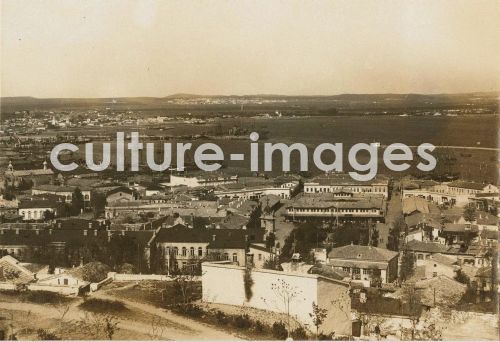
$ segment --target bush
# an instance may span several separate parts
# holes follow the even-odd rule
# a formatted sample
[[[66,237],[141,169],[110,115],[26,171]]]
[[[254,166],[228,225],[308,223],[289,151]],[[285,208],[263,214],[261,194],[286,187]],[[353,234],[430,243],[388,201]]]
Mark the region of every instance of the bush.
[[[127,263],[122,263],[118,268],[118,272],[124,274],[135,274],[136,272],[135,266],[131,264]]]
[[[318,340],[323,341],[327,341],[332,340],[331,336],[329,335],[323,334],[325,333],[320,333],[318,336]]]
[[[287,330],[284,323],[282,322],[275,322],[272,327],[272,333],[273,337],[279,340],[283,340],[287,338],[288,336]]]
[[[256,321],[255,324],[255,331],[258,333],[263,333],[265,330],[265,325],[261,322],[260,321]]]
[[[186,304],[178,304],[171,307],[172,311],[181,314],[191,317],[197,318],[203,316],[204,312],[202,308],[197,305],[190,303]]]
[[[40,340],[45,341],[49,340],[50,341],[57,340],[61,340],[61,338],[55,334],[49,331],[42,329],[38,329],[37,331],[37,335]]]
[[[306,330],[302,327],[299,327],[294,330],[293,330],[291,334],[293,338],[293,339],[298,340],[303,340],[307,339],[307,334]]]
[[[252,322],[250,318],[247,314],[242,314],[244,315],[238,315],[234,317],[233,322],[234,326],[240,329],[248,329],[252,326]]]
[[[228,317],[222,311],[218,310],[215,313],[215,317],[217,321],[218,324],[222,325],[226,325],[228,322]]]
[[[26,292],[22,292],[20,296],[21,301],[34,303],[41,304],[57,304],[71,301],[71,299],[57,293],[48,291],[28,291]]]
[[[128,310],[123,302],[115,300],[109,300],[96,298],[92,298],[86,300],[79,305],[80,308],[86,311],[97,313],[113,313],[122,312]]]

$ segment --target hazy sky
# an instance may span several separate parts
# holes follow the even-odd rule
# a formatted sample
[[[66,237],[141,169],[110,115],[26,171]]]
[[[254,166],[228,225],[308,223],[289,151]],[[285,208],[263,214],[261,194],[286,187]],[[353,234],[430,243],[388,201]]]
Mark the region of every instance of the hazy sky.
[[[314,94],[410,92],[436,93],[498,90],[500,70],[500,0],[441,1],[271,1],[102,1],[48,1],[1,0],[1,96],[71,97],[163,96],[180,92],[206,94]]]

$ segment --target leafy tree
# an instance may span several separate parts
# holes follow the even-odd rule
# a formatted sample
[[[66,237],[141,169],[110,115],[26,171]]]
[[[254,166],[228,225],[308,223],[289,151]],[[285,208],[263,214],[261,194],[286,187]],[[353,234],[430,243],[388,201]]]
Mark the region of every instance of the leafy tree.
[[[462,270],[458,270],[456,273],[456,275],[454,277],[455,280],[463,284],[469,285],[470,284],[470,280],[468,276],[464,273],[463,272]]]
[[[407,227],[405,222],[403,216],[399,216],[393,223],[393,225],[389,232],[388,241],[386,246],[388,250],[398,251],[399,247],[401,232],[405,232]]]
[[[14,190],[14,189],[12,186],[8,185],[7,181],[4,181],[4,184],[3,197],[5,200],[10,201],[15,199]]]
[[[410,254],[406,247],[403,251],[401,263],[400,274],[400,281],[405,281],[409,278],[410,278],[414,271],[414,258],[412,254]]]
[[[51,210],[46,210],[43,214],[44,221],[45,220],[51,220],[55,218],[55,216],[54,212],[50,211]]]
[[[474,204],[472,203],[470,203],[466,205],[464,209],[463,214],[464,219],[468,222],[472,222],[476,220],[476,208]]]
[[[72,195],[71,214],[74,215],[79,215],[82,211],[84,208],[84,198],[82,193],[80,189],[77,187],[74,191]]]
[[[291,257],[294,252],[299,253],[304,257],[309,257],[311,248],[318,247],[318,244],[320,244],[326,239],[327,235],[326,231],[320,228],[316,225],[312,223],[305,223],[298,226],[300,227],[293,230],[289,236],[285,240],[282,250],[282,256],[287,257]]]
[[[320,336],[319,335],[319,327],[321,326],[325,319],[327,315],[327,310],[318,306],[314,301],[312,304],[312,313],[309,313],[309,315],[312,319],[314,326],[315,324],[316,330],[316,337]]]
[[[277,270],[279,270],[280,267],[279,260],[277,257],[272,257],[270,258],[265,260],[263,266],[264,269]]]
[[[378,247],[379,238],[379,234],[378,230],[374,228],[372,232],[371,237],[370,245],[374,247]]]
[[[104,214],[106,203],[106,197],[103,193],[97,192],[93,192],[91,198],[91,205],[93,209],[94,213],[94,217],[99,217],[103,212]]]
[[[275,242],[276,238],[274,233],[272,232],[268,234],[266,238],[266,248],[270,249],[274,247],[275,246]]]

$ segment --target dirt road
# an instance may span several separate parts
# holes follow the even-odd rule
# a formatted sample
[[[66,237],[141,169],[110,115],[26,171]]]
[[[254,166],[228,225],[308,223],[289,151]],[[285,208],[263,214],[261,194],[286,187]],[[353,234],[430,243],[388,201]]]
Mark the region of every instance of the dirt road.
[[[188,339],[205,340],[233,340],[238,339],[238,337],[199,322],[185,318],[164,310],[146,304],[138,303],[128,300],[118,299],[123,302],[130,311],[128,315],[137,313],[139,317],[142,313],[149,317],[154,316],[161,318],[161,336],[157,337],[163,340],[184,340]],[[81,301],[76,301],[70,305],[66,314],[61,318],[62,312],[54,307],[49,305],[43,305],[31,303],[5,302],[0,302],[0,310],[20,311],[37,315],[41,317],[61,320],[68,323],[82,320],[85,316],[85,312],[78,307]],[[135,340],[133,332],[148,336],[152,335],[152,326],[150,322],[138,319],[123,318],[118,315],[120,330],[127,330],[132,332],[130,338]],[[104,293],[94,293],[91,297],[106,299],[117,299]]]

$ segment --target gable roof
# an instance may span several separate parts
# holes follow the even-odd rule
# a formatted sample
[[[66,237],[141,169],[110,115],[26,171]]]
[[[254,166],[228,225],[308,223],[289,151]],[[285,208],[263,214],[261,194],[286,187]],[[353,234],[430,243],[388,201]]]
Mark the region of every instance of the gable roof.
[[[431,258],[432,261],[435,261],[444,265],[451,266],[455,265],[457,262],[452,258],[447,256],[440,253],[435,253],[437,254],[433,254]]]
[[[407,245],[408,250],[413,251],[421,252],[436,253],[445,253],[449,251],[450,247],[439,243],[428,242],[424,242],[416,240],[412,240],[408,242],[407,243],[406,247]]]
[[[245,248],[248,242],[253,241],[261,242],[263,238],[264,230],[260,229],[253,229],[249,230],[243,229],[198,229],[188,228],[183,225],[179,224],[169,228],[161,228],[155,233],[154,242],[167,243],[183,242],[200,243],[207,243],[209,248]]]
[[[0,272],[0,282],[6,282],[18,284],[26,283],[30,282],[34,280],[34,273],[33,273],[25,267],[21,265],[19,261],[10,255],[6,255],[0,259],[0,268],[3,272]],[[9,269],[13,271],[12,278],[6,277],[7,271]]]
[[[385,249],[376,247],[369,246],[353,245],[348,245],[343,247],[333,248],[328,255],[328,258],[333,259],[342,259],[361,260],[366,261],[387,262],[398,256],[399,253]]]
[[[411,196],[413,197],[408,197],[403,199],[402,203],[402,207],[403,213],[404,215],[410,214],[414,212],[418,212],[422,213],[427,214],[430,212],[428,202],[424,199],[420,197]]]
[[[110,190],[106,193],[106,197],[107,197],[113,194],[117,193],[122,192],[130,194],[133,194],[134,192],[134,191],[124,186],[120,186]]]
[[[449,187],[454,187],[467,189],[480,190],[484,189],[484,188],[488,185],[475,182],[465,181],[461,181],[457,180],[448,184]]]

